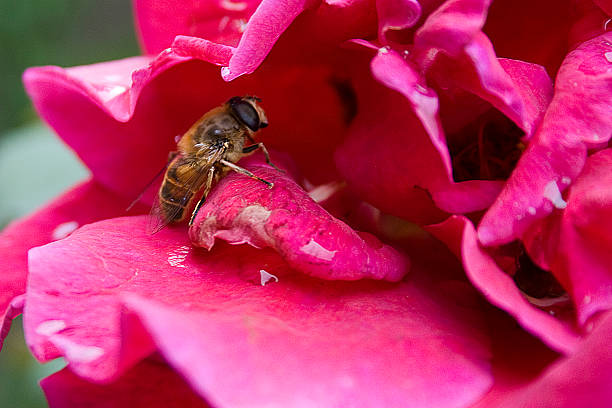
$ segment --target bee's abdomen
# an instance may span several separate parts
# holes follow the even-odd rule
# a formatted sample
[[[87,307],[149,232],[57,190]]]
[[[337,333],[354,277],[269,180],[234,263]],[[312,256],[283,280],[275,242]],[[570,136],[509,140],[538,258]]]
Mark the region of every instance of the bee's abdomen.
[[[188,207],[199,187],[200,186],[189,186],[187,185],[194,170],[187,164],[181,164],[179,161],[171,164],[167,171],[161,188],[159,192],[159,197],[161,214],[164,219],[170,222],[175,222],[182,221],[185,217],[185,209]],[[191,191],[190,187],[196,189]]]

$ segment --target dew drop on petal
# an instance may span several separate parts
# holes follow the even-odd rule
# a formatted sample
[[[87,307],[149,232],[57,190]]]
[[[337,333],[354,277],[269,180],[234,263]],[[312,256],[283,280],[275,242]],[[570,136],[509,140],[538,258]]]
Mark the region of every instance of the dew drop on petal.
[[[260,280],[261,286],[265,286],[270,280],[274,280],[275,282],[279,282],[279,280],[277,276],[273,275],[262,269],[261,271],[260,269]]]
[[[390,47],[389,46],[385,46],[378,49],[379,54],[386,54],[390,51]]]
[[[536,210],[535,207],[531,206],[527,208],[527,212],[531,215],[535,215],[536,214]]]
[[[51,235],[53,240],[57,240],[62,239],[66,237],[76,230],[79,226],[78,222],[74,221],[71,221],[60,224],[53,230]]]
[[[230,76],[231,75],[231,71],[230,71],[229,67],[222,67],[221,70],[221,75],[224,79]]]
[[[170,265],[174,267],[187,268],[183,263],[190,252],[191,248],[187,246],[181,246],[172,251],[169,252],[167,260]]]
[[[564,176],[563,178],[562,176],[561,182],[564,184],[569,185],[571,182],[571,178],[566,176]]]
[[[35,332],[40,335],[45,336],[49,336],[59,332],[67,327],[65,322],[62,320],[48,320],[41,323],[36,327]]]
[[[544,189],[543,196],[549,200],[557,209],[563,209],[567,207],[567,202],[562,199],[561,193],[558,187],[556,182],[554,180],[547,183]]]

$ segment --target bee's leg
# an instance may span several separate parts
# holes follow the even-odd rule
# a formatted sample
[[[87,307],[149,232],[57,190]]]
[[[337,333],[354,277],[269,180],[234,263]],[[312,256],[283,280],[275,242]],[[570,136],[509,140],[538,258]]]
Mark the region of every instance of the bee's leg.
[[[131,203],[126,209],[128,212],[136,203],[140,201],[140,200],[144,194],[158,178],[162,176],[168,168],[171,162],[179,155],[179,151],[171,151],[168,155],[168,159],[166,164],[147,184],[141,191],[140,193]]]
[[[251,172],[233,163],[223,159],[222,160],[221,158],[220,163],[241,174],[242,174],[259,181],[267,185],[269,187],[267,188],[271,188],[275,185],[274,184],[257,176]]]
[[[270,156],[264,144],[260,142],[256,144],[248,146],[243,148],[242,152],[243,154],[247,154],[252,152],[258,149],[261,149],[265,157],[267,164],[271,166],[275,169],[279,171],[283,171],[271,162]]]
[[[198,202],[192,214],[188,225],[191,226],[201,206],[204,202],[206,198],[210,191],[214,177],[215,168],[211,167],[208,172],[208,176],[203,194],[201,198]]]

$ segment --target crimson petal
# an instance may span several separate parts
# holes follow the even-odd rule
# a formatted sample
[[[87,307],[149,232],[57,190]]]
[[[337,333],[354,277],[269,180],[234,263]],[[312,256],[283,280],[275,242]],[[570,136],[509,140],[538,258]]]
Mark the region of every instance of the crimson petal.
[[[0,348],[4,338],[8,332],[12,318],[21,313],[23,302],[17,299],[11,304],[12,299],[22,294],[26,291],[27,252],[30,248],[42,245],[65,237],[82,225],[114,216],[125,214],[126,203],[118,197],[93,181],[87,181],[66,192],[44,207],[33,214],[12,223],[0,234],[0,254],[3,260],[0,275]]]
[[[612,135],[612,117],[610,113],[610,102],[612,94],[612,32],[588,41],[567,56],[557,76],[554,97],[534,138],[520,160],[500,195],[482,219],[478,229],[479,240],[485,245],[497,245],[509,242],[520,237],[536,220],[544,218],[556,208],[564,208],[566,204],[560,194],[573,181],[583,168],[588,148],[606,143]]]
[[[510,276],[500,269],[490,255],[481,248],[476,237],[476,232],[471,222],[464,217],[458,216],[453,216],[443,223],[426,228],[442,241],[462,260],[467,276],[477,289],[494,305],[504,310],[514,317],[523,328],[539,338],[553,349],[563,353],[570,353],[575,350],[581,337],[573,328],[572,322],[561,321],[542,310],[536,308],[525,299]]]
[[[434,271],[420,272],[412,281],[395,284],[371,281],[349,282],[326,282],[297,274],[281,275],[286,266],[275,252],[242,246],[217,245],[210,253],[190,247],[184,228],[166,228],[153,237],[145,233],[146,217],[132,217],[104,221],[83,227],[68,238],[30,251],[30,277],[24,321],[26,338],[35,355],[42,360],[64,355],[74,373],[90,380],[103,381],[118,377],[153,349],[146,333],[169,363],[180,372],[202,397],[219,406],[249,406],[271,403],[285,407],[312,400],[323,406],[439,406],[460,407],[474,401],[490,386],[487,339],[473,292],[464,282],[439,278]],[[279,282],[259,283],[261,269],[280,275]]]
[[[274,170],[260,161],[250,160],[244,162],[247,169],[275,185],[272,189],[259,182],[237,173],[227,176],[206,199],[189,232],[193,243],[211,250],[216,236],[232,244],[248,243],[259,248],[272,247],[284,258],[291,267],[308,275],[330,280],[353,280],[367,278],[400,281],[408,271],[409,261],[403,254],[382,243],[374,236],[367,233],[357,233],[344,223],[330,215],[321,207],[285,173]]]

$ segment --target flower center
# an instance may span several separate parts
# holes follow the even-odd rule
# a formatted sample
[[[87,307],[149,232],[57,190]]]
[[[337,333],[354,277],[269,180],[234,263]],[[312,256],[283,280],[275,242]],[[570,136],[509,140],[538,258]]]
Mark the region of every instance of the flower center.
[[[448,148],[452,159],[453,175],[456,182],[471,180],[506,180],[514,168],[525,147],[521,140],[524,134],[522,130],[497,110],[491,110],[480,117],[457,133],[448,138]]]
[[[533,298],[539,299],[548,298],[557,298],[563,296],[566,292],[564,289],[552,274],[536,265],[528,255],[525,249],[522,245],[515,259],[516,267],[516,271],[513,277],[514,281],[519,289],[527,295]]]

